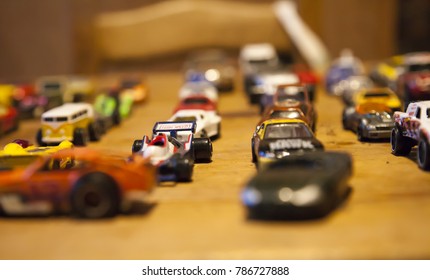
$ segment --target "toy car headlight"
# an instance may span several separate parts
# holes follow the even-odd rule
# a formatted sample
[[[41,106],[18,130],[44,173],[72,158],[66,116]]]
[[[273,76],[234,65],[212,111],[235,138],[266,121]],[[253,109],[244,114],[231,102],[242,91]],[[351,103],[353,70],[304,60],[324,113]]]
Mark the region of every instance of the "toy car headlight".
[[[51,135],[52,134],[52,130],[50,129],[46,129],[45,132],[46,135]]]
[[[290,203],[296,206],[306,206],[314,204],[320,200],[322,195],[320,186],[316,184],[309,184],[298,190],[294,190],[289,187],[284,187],[279,190],[278,194],[279,200],[285,203]]]
[[[271,151],[259,151],[259,155],[260,157],[273,158],[275,157],[275,153]]]
[[[220,76],[220,72],[216,69],[210,69],[206,71],[204,75],[205,75],[205,77],[208,81],[213,82],[219,80]]]
[[[241,197],[242,201],[244,205],[249,206],[254,206],[259,204],[262,200],[262,196],[261,192],[253,187],[248,187],[242,192]]]
[[[65,135],[65,131],[66,130],[62,129],[59,131],[61,135]]]

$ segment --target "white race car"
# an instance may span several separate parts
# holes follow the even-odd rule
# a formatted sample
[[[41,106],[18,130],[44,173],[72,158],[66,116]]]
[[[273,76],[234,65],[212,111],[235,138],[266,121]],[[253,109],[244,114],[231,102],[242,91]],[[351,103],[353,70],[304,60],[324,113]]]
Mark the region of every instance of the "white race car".
[[[210,111],[195,109],[184,109],[176,112],[169,120],[174,122],[187,121],[192,121],[196,122],[196,129],[194,135],[198,137],[208,137],[213,140],[220,137],[221,118],[216,111]]]
[[[139,155],[150,160],[151,164],[155,165],[158,169],[159,181],[191,181],[194,162],[210,162],[212,157],[212,141],[208,138],[195,138],[194,134],[196,127],[196,122],[157,122],[153,129],[153,134],[152,139],[144,135],[143,139],[135,140],[132,147],[132,151],[134,155]]]

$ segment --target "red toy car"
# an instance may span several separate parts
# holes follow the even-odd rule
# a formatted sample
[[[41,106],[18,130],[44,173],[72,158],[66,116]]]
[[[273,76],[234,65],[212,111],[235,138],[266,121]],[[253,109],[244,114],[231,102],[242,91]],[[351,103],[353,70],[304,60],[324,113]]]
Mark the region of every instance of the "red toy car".
[[[181,100],[178,106],[174,109],[173,113],[175,113],[179,110],[190,109],[199,109],[209,111],[217,111],[217,104],[207,97],[202,95],[192,95],[194,96],[187,97]]]
[[[17,110],[14,107],[10,106],[5,106],[0,104],[0,136],[8,132],[13,131],[17,129],[19,125],[19,119]]]

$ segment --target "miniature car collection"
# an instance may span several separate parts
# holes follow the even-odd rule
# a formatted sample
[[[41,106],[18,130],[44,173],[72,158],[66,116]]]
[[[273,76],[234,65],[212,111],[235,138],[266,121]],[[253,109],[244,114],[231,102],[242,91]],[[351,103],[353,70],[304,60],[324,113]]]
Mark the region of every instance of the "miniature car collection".
[[[22,139],[9,143],[0,153],[0,211],[11,216],[71,212],[81,218],[100,218],[113,216],[130,208],[130,201],[151,191],[157,182],[192,182],[195,163],[208,163],[212,161],[213,141],[221,136],[221,117],[218,106],[221,98],[217,91],[231,91],[234,87],[234,70],[221,50],[192,54],[184,65],[184,81],[178,92],[179,99],[171,117],[154,123],[152,134],[133,141],[130,158],[112,158],[78,146],[85,146],[88,141],[98,141],[111,126],[120,124],[131,113],[133,105],[148,99],[148,89],[140,77],[130,76],[122,79],[120,83],[98,95],[92,80],[82,77],[51,76],[38,79],[34,85],[0,85],[0,93],[5,91],[0,102],[0,134],[17,129],[20,112],[35,115],[41,114],[41,126],[36,135],[37,147]],[[247,44],[240,50],[239,61],[245,91],[251,104],[260,104],[261,117],[251,138],[251,157],[257,168],[256,174],[243,189],[241,197],[250,218],[275,219],[312,219],[326,216],[343,202],[349,193],[348,179],[352,173],[352,159],[348,154],[324,151],[324,144],[315,137],[317,115],[312,102],[315,98],[317,78],[311,71],[297,70],[296,65],[283,65],[272,44]],[[426,99],[429,92],[428,66],[430,61],[428,53],[412,53],[394,57],[378,65],[368,77],[360,60],[347,50],[334,60],[325,77],[325,85],[329,94],[341,97],[345,106],[342,116],[343,128],[355,132],[359,141],[389,138],[393,155],[408,155],[413,147],[417,145],[417,163],[421,169],[430,170],[430,129],[428,122],[430,115],[430,101],[412,102],[418,99]],[[390,87],[376,87],[370,78],[377,83]],[[405,113],[400,111],[403,105],[409,104]]]

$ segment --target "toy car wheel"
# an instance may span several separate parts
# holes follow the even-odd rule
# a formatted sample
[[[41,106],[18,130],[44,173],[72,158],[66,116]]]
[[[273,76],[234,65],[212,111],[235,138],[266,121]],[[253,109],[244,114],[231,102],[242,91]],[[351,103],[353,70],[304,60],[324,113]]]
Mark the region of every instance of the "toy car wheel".
[[[398,127],[396,127],[392,129],[391,136],[390,140],[392,153],[395,155],[407,155],[410,153],[412,146],[410,143],[409,139],[405,138]]]
[[[357,129],[357,137],[358,141],[362,141],[361,142],[368,140],[366,139],[368,138],[364,137],[363,133],[363,129],[360,125]]]
[[[251,150],[252,158],[252,162],[255,163],[257,162],[257,157],[254,151],[254,139],[252,139],[251,142]]]
[[[77,182],[73,189],[71,196],[71,207],[73,214],[81,218],[91,218],[91,219],[112,217],[118,213],[119,209],[119,193],[116,185],[112,178],[103,173],[95,172],[86,175],[77,181]]]
[[[217,130],[215,135],[211,137],[211,140],[215,140],[220,138],[221,136],[221,124],[220,122],[217,126]]]
[[[102,133],[102,128],[97,124],[99,123],[90,123],[88,127],[88,131],[90,140],[93,141],[99,141],[101,137]]]
[[[133,142],[132,149],[132,153],[135,153],[141,151],[143,147],[144,143],[144,141],[142,140],[136,140]]]
[[[421,169],[426,170],[430,170],[430,148],[429,143],[425,140],[424,139],[419,141],[417,153],[417,159],[418,165]]]
[[[175,172],[177,180],[177,181],[182,182],[187,182],[191,181],[192,177],[193,169],[193,164],[189,159],[185,158],[178,158],[176,162]]]
[[[209,162],[211,161],[212,153],[213,149],[211,140],[208,138],[194,138],[192,142],[192,148],[193,152],[192,153],[195,161],[200,162]]]
[[[120,113],[118,109],[116,109],[112,116],[112,120],[114,125],[120,125],[121,121],[122,121]]]
[[[87,134],[85,130],[81,128],[77,128],[74,130],[73,137],[73,144],[77,146],[85,146],[87,142]]]
[[[46,146],[46,142],[45,144],[42,140],[43,135],[42,133],[42,129],[40,129],[37,131],[36,138],[36,142],[37,142],[39,146]]]

